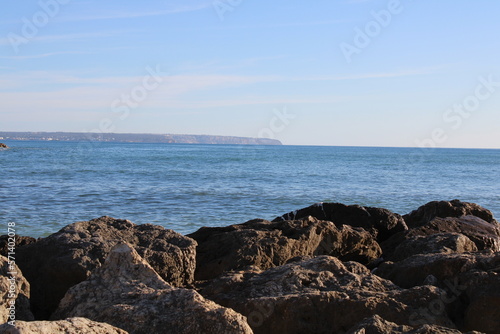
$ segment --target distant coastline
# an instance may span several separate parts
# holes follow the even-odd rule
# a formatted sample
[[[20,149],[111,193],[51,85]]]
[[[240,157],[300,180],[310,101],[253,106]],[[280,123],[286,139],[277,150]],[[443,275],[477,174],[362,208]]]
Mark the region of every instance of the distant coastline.
[[[279,140],[264,138],[236,137],[230,136],[194,135],[160,134],[104,133],[89,133],[67,132],[0,132],[0,140],[20,140],[25,141],[29,140],[50,141],[86,141],[109,142],[136,143],[155,143],[178,144],[196,144],[231,145],[283,145]]]

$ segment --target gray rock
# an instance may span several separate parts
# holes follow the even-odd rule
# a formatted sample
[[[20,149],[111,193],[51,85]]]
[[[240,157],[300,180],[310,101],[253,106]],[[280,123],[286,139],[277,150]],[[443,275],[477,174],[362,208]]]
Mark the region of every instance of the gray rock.
[[[129,221],[116,219],[109,217],[102,217],[91,221],[74,223],[65,227],[58,232],[33,244],[20,247],[16,250],[18,263],[31,285],[31,298],[32,308],[36,318],[40,320],[46,320],[56,308],[68,289],[73,286],[87,279],[91,271],[102,264],[112,248],[117,244],[125,242],[131,244],[141,256],[145,258],[166,281],[175,286],[189,284],[193,281],[196,259],[196,242],[173,231],[149,224],[141,225],[136,225]]]
[[[75,333],[96,334],[127,334],[127,332],[118,328],[112,326],[108,324],[95,322],[84,318],[69,318],[71,319],[56,321],[38,321],[32,322],[16,321],[16,328],[7,324],[0,326],[0,334],[49,334],[64,333],[71,334]]]
[[[33,320],[34,318],[30,310],[29,297],[30,299],[30,285],[23,275],[22,271],[17,266],[17,265],[4,256],[0,255],[0,323],[3,323],[17,319],[22,320]]]
[[[146,261],[142,259],[130,245],[120,244],[112,250],[103,266],[95,270],[87,280],[71,288],[61,302],[53,317],[55,319],[62,319],[70,317],[84,317],[96,321],[108,323],[134,334],[159,333],[210,333],[252,333],[244,317],[230,309],[224,308],[204,298],[194,290],[173,288],[162,279]]]
[[[255,333],[341,333],[347,331],[364,319],[377,314],[386,319],[402,325],[410,325],[414,320],[419,318],[420,310],[428,308],[433,301],[440,298],[443,291],[435,287],[428,286],[405,290],[388,281],[373,275],[359,264],[349,263],[345,265],[337,258],[326,256],[321,256],[301,262],[294,262],[262,272],[256,269],[231,272],[200,286],[200,292],[206,297],[224,306],[229,307],[246,316]],[[428,324],[455,327],[444,310],[440,313],[432,314],[426,319]]]
[[[331,222],[318,220],[312,217],[308,217],[301,220],[273,222],[262,220],[253,220],[239,225],[217,228],[203,228],[188,236],[196,240],[198,244],[197,251],[197,259],[196,280],[212,279],[230,270],[242,269],[248,266],[254,266],[260,269],[267,269],[287,263],[290,259],[300,256],[330,255],[336,256],[345,261],[356,261],[366,264],[382,256],[380,247],[371,234],[360,228],[355,228],[343,225],[339,228]]]

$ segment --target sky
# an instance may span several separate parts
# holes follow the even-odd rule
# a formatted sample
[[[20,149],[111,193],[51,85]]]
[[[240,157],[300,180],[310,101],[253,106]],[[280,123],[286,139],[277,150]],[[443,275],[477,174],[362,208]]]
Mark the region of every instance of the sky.
[[[44,131],[201,134],[276,138],[290,145],[500,148],[500,2],[488,0],[308,0],[224,0],[144,1],[114,0],[25,0],[9,2],[0,13],[0,131]]]

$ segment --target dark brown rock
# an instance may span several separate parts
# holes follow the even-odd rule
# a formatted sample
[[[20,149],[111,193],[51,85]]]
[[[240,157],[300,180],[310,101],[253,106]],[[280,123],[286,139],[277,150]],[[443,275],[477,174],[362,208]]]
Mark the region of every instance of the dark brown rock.
[[[203,228],[188,236],[198,241],[196,279],[201,280],[212,279],[227,271],[253,266],[260,269],[267,269],[287,263],[291,259],[298,256],[327,255],[336,256],[346,261],[356,261],[366,264],[380,257],[381,253],[380,247],[371,234],[359,228],[353,228],[349,226],[336,227],[332,222],[319,220],[309,217],[302,220],[271,222],[263,220],[253,220],[239,225],[217,228]]]
[[[32,308],[37,319],[48,319],[69,288],[87,279],[91,271],[101,265],[113,247],[119,243],[126,242],[134,246],[138,253],[150,263],[166,281],[175,286],[180,286],[191,283],[194,277],[195,264],[196,242],[173,231],[159,226],[149,225],[136,225],[129,221],[115,219],[108,216],[86,222],[79,222],[66,226],[58,232],[33,244],[17,248],[18,263],[31,285]]]
[[[0,148],[8,148],[8,146],[6,144],[0,143]]]
[[[15,239],[15,249],[16,249],[22,246],[35,243],[37,239],[31,237],[21,236],[17,236],[16,234]],[[6,235],[1,235],[0,238],[0,255],[6,256],[8,253],[8,245],[9,237]]]
[[[405,240],[399,244],[396,248],[389,253],[385,252],[383,257],[387,260],[394,261],[399,261],[418,254],[444,253],[442,254],[458,253],[473,252],[478,250],[475,244],[467,237],[458,233],[439,233],[426,236],[427,235],[413,235],[409,234],[405,236]]]
[[[224,306],[229,307],[246,316],[255,333],[344,333],[367,317],[379,315],[385,319],[403,325],[411,325],[419,316],[420,309],[426,309],[434,300],[439,299],[443,291],[433,286],[419,287],[407,290],[401,289],[390,282],[371,274],[366,268],[356,263],[344,264],[336,258],[327,256],[321,256],[301,262],[296,262],[264,271],[250,270],[231,272],[200,287],[200,292],[207,298],[211,299]],[[428,324],[455,327],[444,311],[430,315],[426,320]]]
[[[437,217],[444,218],[450,217],[475,216],[484,220],[485,221],[496,225],[497,223],[493,217],[493,214],[488,210],[474,203],[462,202],[459,200],[454,200],[450,201],[436,201],[430,202],[422,206],[408,214],[403,216],[406,223],[409,228],[419,227],[425,225]]]
[[[424,254],[416,255],[395,263],[390,261],[383,263],[376,269],[375,274],[383,278],[390,280],[397,285],[404,288],[409,288],[423,284],[428,276],[432,275],[440,282],[453,280],[463,273],[473,270],[487,270],[493,268],[500,267],[500,254],[489,252],[484,252],[480,253],[444,254]]]
[[[112,326],[108,324],[95,322],[84,318],[71,318],[66,320],[52,321],[35,321],[33,322],[17,321],[15,327],[5,324],[0,326],[0,334],[32,334],[36,333],[45,334],[63,333],[108,334],[127,334],[128,332]]]
[[[166,333],[184,334],[199,333],[215,334],[224,333],[236,333],[248,334],[252,333],[244,317],[230,309],[224,308],[204,298],[194,290],[174,288],[165,282],[154,270],[130,245],[121,244],[114,247],[102,267],[96,269],[88,279],[69,289],[53,316],[53,319],[62,319],[70,317],[84,317],[95,321],[104,322],[125,330],[133,334]]]
[[[376,314],[375,316],[366,319],[350,330],[347,334],[389,334],[387,333],[396,334],[462,334],[461,331],[440,326],[428,325],[424,325],[417,328],[401,325],[386,321]],[[482,334],[478,332],[470,332],[466,334]]]
[[[466,330],[477,330],[489,334],[495,334],[500,333],[500,267],[487,270],[474,270],[463,274],[459,276],[460,283],[465,289],[465,293],[467,297],[467,301],[464,314],[464,321],[463,325]]]
[[[275,219],[274,221],[294,220],[304,218],[308,216],[312,216],[320,220],[332,221],[338,228],[345,224],[353,227],[361,227],[368,231],[372,232],[379,242],[384,240],[396,233],[407,230],[407,227],[402,217],[386,209],[369,207],[364,207],[356,205],[346,205],[339,203],[318,203],[309,207],[288,213]]]
[[[413,244],[415,248],[414,254],[421,254],[426,253],[425,249],[430,252],[434,249],[432,252],[438,252],[439,245],[445,246],[451,251],[459,252],[470,251],[475,251],[463,237],[453,237],[452,235],[460,234],[471,240],[475,245],[478,250],[485,250],[500,251],[500,226],[495,223],[489,223],[475,216],[463,216],[458,218],[454,217],[442,218],[437,217],[424,225],[419,227],[413,228],[408,231],[398,233],[382,243],[381,246],[384,252],[384,258],[390,260],[399,260],[405,258],[405,254],[398,251],[398,247],[411,247]],[[447,241],[441,237],[431,237],[436,234],[445,234],[449,236]],[[421,251],[417,252],[420,247]]]
[[[0,255],[0,324],[3,323],[14,320],[33,320],[34,318],[30,310],[29,297],[30,299],[30,285],[23,275],[22,271],[17,266],[15,263],[15,257],[10,259]],[[10,317],[12,313],[13,318]]]

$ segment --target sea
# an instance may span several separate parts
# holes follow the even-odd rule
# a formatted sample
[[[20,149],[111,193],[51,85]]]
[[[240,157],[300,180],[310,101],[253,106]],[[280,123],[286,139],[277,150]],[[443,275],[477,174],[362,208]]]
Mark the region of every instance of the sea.
[[[14,223],[18,235],[41,237],[50,235],[70,223],[94,219],[105,215],[129,220],[137,224],[156,224],[183,234],[191,233],[204,226],[225,226],[259,218],[271,220],[286,213],[320,202],[333,202],[385,208],[400,214],[405,214],[430,201],[458,199],[479,204],[491,210],[496,218],[500,217],[500,150],[470,149],[280,146],[212,145],[43,141],[2,141],[11,148],[0,150],[0,234],[7,234],[8,223]]]

